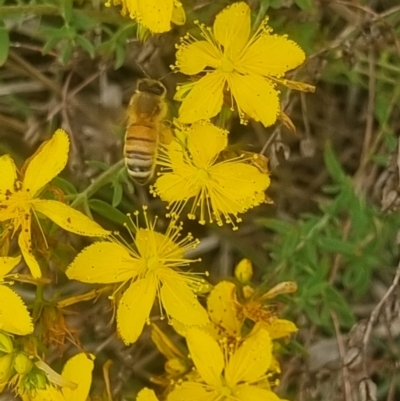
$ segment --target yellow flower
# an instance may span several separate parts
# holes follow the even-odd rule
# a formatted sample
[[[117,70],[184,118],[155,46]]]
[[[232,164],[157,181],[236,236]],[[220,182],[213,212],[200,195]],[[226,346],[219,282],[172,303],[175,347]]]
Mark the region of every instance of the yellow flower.
[[[187,344],[196,369],[202,380],[198,381],[185,381],[177,386],[169,395],[167,401],[215,401],[227,401],[231,400],[242,401],[279,401],[280,399],[270,388],[267,373],[271,366],[272,358],[272,342],[267,331],[259,329],[244,341],[240,347],[234,350],[221,340],[220,344],[208,334],[197,328],[191,328],[187,334]]]
[[[69,278],[88,283],[109,283],[130,282],[129,286],[123,294],[119,302],[117,312],[117,325],[119,333],[126,344],[134,343],[142,332],[145,323],[149,321],[150,312],[157,295],[168,316],[188,325],[202,325],[207,323],[208,319],[206,311],[199,303],[195,294],[196,290],[203,285],[204,281],[193,274],[180,271],[179,267],[187,265],[196,261],[184,258],[184,252],[195,248],[199,242],[190,235],[180,240],[181,225],[177,226],[175,221],[171,221],[165,235],[154,231],[155,221],[150,225],[145,211],[146,228],[138,228],[138,212],[136,212],[136,223],[131,222],[135,226],[134,248],[116,241],[112,242],[98,242],[84,249],[71,264],[66,273]]]
[[[200,25],[203,40],[197,40],[189,34],[182,38],[176,56],[175,70],[188,75],[196,75],[202,72],[206,73],[200,80],[179,86],[176,100],[183,100],[179,113],[179,119],[184,123],[192,123],[202,119],[208,119],[218,114],[222,107],[225,87],[229,90],[232,103],[237,109],[244,124],[246,116],[261,122],[265,126],[270,126],[275,122],[280,112],[278,84],[305,91],[313,91],[314,87],[297,82],[292,82],[283,78],[284,73],[302,64],[306,58],[303,50],[294,42],[283,36],[272,34],[272,30],[267,24],[268,19],[265,19],[255,33],[251,35],[251,9],[244,1],[230,5],[217,15],[212,29]]]
[[[67,162],[69,147],[69,139],[65,131],[58,129],[51,139],[43,144],[34,155],[30,158],[25,167],[23,177],[19,178],[15,164],[9,155],[0,156],[0,169],[1,173],[0,184],[0,222],[10,221],[9,227],[14,233],[20,228],[18,244],[25,260],[34,278],[42,277],[40,268],[32,253],[31,230],[31,219],[33,214],[38,223],[38,214],[44,215],[66,230],[82,235],[93,236],[105,236],[109,233],[84,215],[59,201],[39,199],[42,190],[49,182],[62,171]]]
[[[63,369],[61,376],[49,368],[47,373],[47,377],[51,384],[43,385],[43,388],[32,388],[28,389],[24,388],[24,378],[19,386],[18,391],[24,401],[87,401],[92,380],[92,373],[94,365],[94,356],[90,354],[79,353],[68,360]],[[26,383],[29,383],[29,378],[27,378]]]
[[[289,336],[289,335],[297,332],[298,330],[294,323],[285,319],[280,319],[274,309],[274,305],[265,304],[266,301],[276,297],[276,295],[294,293],[297,289],[297,285],[293,282],[280,282],[264,294],[259,291],[255,291],[251,286],[244,286],[243,291],[244,299],[235,303],[236,307],[237,313],[245,318],[252,320],[255,323],[259,323],[262,327],[268,331],[273,340]]]
[[[158,399],[155,394],[154,391],[147,388],[143,388],[138,394],[136,400],[137,401],[158,401]]]
[[[248,163],[249,158],[239,156],[220,161],[218,158],[227,145],[227,132],[207,122],[198,122],[180,132],[176,131],[178,136],[186,136],[187,144],[183,147],[180,140],[176,140],[160,151],[159,162],[163,169],[152,190],[153,194],[160,196],[162,200],[167,201],[171,210],[171,215],[178,215],[189,201],[193,199],[191,209],[188,215],[189,219],[196,219],[196,209],[200,209],[199,224],[205,224],[207,218],[211,224],[215,220],[219,226],[223,224],[223,218],[236,229],[234,218],[237,224],[241,220],[237,215],[263,202],[265,198],[264,191],[268,188],[270,181],[268,174],[263,173],[255,166]]]
[[[112,2],[115,5],[123,4],[122,5],[121,15],[127,15],[154,33],[161,33],[171,30],[171,21],[177,25],[183,25],[186,19],[185,12],[180,1],[176,0],[108,0],[105,5],[109,7]]]
[[[18,294],[4,284],[0,284],[0,330],[19,335],[26,335],[33,332],[33,325],[31,317],[29,314],[26,306]],[[20,262],[21,258],[19,257],[11,258],[13,257],[0,257],[0,282],[4,282],[4,279],[9,272]]]

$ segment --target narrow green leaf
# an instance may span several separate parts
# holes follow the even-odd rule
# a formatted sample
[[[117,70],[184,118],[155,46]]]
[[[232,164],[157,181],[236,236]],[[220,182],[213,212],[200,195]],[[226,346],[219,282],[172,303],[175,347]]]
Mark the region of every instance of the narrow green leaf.
[[[127,216],[107,203],[101,200],[97,199],[90,199],[88,202],[90,209],[97,213],[101,216],[106,218],[109,220],[122,226],[129,223]]]
[[[301,10],[311,12],[309,11],[314,11],[314,6],[312,0],[295,0],[295,3]]]
[[[123,196],[123,189],[121,184],[117,182],[114,182],[113,185],[113,191],[112,206],[115,208],[120,204]]]
[[[76,37],[76,39],[77,43],[89,54],[91,58],[94,58],[95,52],[94,46],[93,45],[89,40],[84,37],[80,35]]]
[[[114,69],[116,70],[120,68],[123,64],[125,60],[126,55],[126,51],[125,49],[126,47],[119,44],[117,44],[115,48],[115,56]]]
[[[341,166],[333,151],[332,146],[328,143],[325,149],[324,157],[326,166],[330,175],[334,181],[338,182],[342,182],[346,179],[346,175],[343,171]]]
[[[343,240],[335,238],[327,238],[321,237],[316,239],[321,248],[327,251],[351,256],[355,256],[359,252],[359,248],[353,244]]]
[[[61,9],[62,15],[66,23],[70,23],[72,15],[73,5],[73,0],[61,0]]]
[[[48,54],[51,50],[55,48],[60,41],[64,38],[57,36],[54,37],[50,38],[45,44],[42,49],[42,54],[44,55]]]
[[[8,57],[10,40],[9,42],[9,35],[8,31],[5,27],[1,26],[0,27],[0,66],[2,66],[6,61]]]
[[[85,161],[85,164],[89,166],[89,167],[96,168],[102,171],[107,171],[110,167],[110,165],[106,163],[101,161],[91,160],[89,161]]]
[[[60,188],[65,194],[76,195],[78,192],[74,185],[70,182],[58,176],[52,180],[52,184]]]

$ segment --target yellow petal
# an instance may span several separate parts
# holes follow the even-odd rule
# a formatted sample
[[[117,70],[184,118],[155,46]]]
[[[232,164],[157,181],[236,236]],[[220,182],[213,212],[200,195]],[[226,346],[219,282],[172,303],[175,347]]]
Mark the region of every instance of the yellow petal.
[[[236,102],[239,113],[242,118],[247,116],[257,121],[261,121],[265,127],[269,126],[275,123],[280,111],[279,99],[278,95],[279,93],[269,81],[257,75],[242,75],[235,73],[233,73],[228,76],[229,87]]]
[[[216,40],[224,47],[224,52],[227,56],[231,60],[243,49],[247,42],[251,31],[251,11],[249,6],[243,2],[237,2],[227,7],[218,14],[215,20],[213,29]]]
[[[289,335],[298,331],[298,329],[294,323],[290,321],[282,319],[273,319],[272,321],[262,322],[262,327],[268,331],[270,335],[273,340],[288,336]]]
[[[32,197],[63,170],[67,162],[69,149],[69,139],[67,134],[63,129],[58,129],[54,134],[51,139],[42,144],[42,145],[32,157],[26,169],[23,184],[25,189],[30,191]]]
[[[135,265],[135,261],[130,255],[126,248],[116,243],[106,242],[97,242],[89,246],[79,253],[67,269],[66,274],[69,279],[74,279],[82,282],[91,283],[114,283],[123,282],[133,277],[138,273]]]
[[[242,384],[235,388],[235,394],[238,400],[243,401],[282,401],[276,394],[269,390],[251,385]]]
[[[216,391],[205,386],[200,383],[192,382],[185,382],[181,385],[176,386],[172,392],[168,396],[167,401],[211,401],[220,400],[219,395]],[[221,401],[226,401],[222,399],[221,399]]]
[[[164,269],[170,272],[159,276],[163,284],[160,293],[162,303],[168,315],[169,315],[178,321],[186,325],[205,325],[208,321],[208,317],[205,310],[198,301],[196,295],[180,277],[178,273],[174,273],[171,269]]]
[[[219,327],[222,327],[231,337],[238,337],[241,333],[241,322],[238,318],[235,308],[235,304],[237,304],[236,295],[236,287],[233,283],[225,281],[221,281],[212,290],[207,299],[207,304],[208,312],[212,321]]]
[[[179,48],[176,55],[176,64],[180,71],[181,72],[188,75],[194,75],[203,71],[207,66],[217,68],[221,61],[222,55],[216,46],[207,41],[202,41],[194,42]]]
[[[179,1],[174,1],[174,6],[172,14],[171,21],[175,24],[180,26],[185,24],[186,20],[186,14],[184,9],[182,5]]]
[[[147,388],[143,388],[138,394],[136,400],[137,401],[158,401],[158,400],[153,390],[151,390]]]
[[[237,63],[237,71],[247,74],[254,74],[266,76],[273,76],[280,77],[286,72],[297,67],[303,63],[305,59],[305,53],[296,43],[288,39],[284,36],[266,34],[258,37],[243,53]]]
[[[244,163],[232,162],[218,163],[210,169],[210,175],[215,183],[215,190],[221,193],[226,200],[225,206],[215,204],[215,207],[231,213],[243,212],[261,203],[261,199],[257,196],[260,192],[264,192],[268,187],[270,183],[270,179],[268,175],[260,173],[256,167]]]
[[[188,179],[191,177],[179,174],[170,173],[166,173],[157,179],[155,185],[155,189],[157,193],[161,199],[167,202],[176,202],[182,200],[186,200],[194,196],[198,193],[198,188],[192,185],[188,185]]]
[[[271,364],[272,356],[272,342],[270,336],[266,330],[262,329],[258,329],[256,332],[248,337],[230,359],[225,370],[225,375],[228,385],[232,386],[242,381],[245,382],[253,382],[263,376]]]
[[[227,145],[227,131],[217,127],[208,122],[202,122],[200,123],[196,123],[192,125],[188,135],[187,144],[188,149],[196,166],[202,168],[207,168],[212,165],[218,155]]]
[[[31,317],[28,312],[27,308],[20,296],[5,285],[0,285],[0,329],[13,334],[22,335],[26,335],[33,332],[33,325]]]
[[[14,184],[17,178],[16,167],[14,162],[9,155],[5,155],[0,157],[0,169],[1,173],[0,186],[0,201],[4,199],[7,194],[15,191]]]
[[[17,257],[0,257],[0,279],[1,279],[13,269],[21,261],[21,257],[19,256]]]
[[[111,233],[104,229],[95,222],[80,212],[67,205],[57,201],[51,200],[34,200],[32,203],[33,208],[38,212],[43,214],[65,230],[81,235],[88,236],[97,236],[102,237],[107,236]]]
[[[62,373],[62,377],[71,382],[76,384],[76,388],[72,389],[67,387],[62,387],[62,392],[65,398],[65,401],[86,401],[88,396],[92,380],[92,373],[94,366],[94,356],[90,354],[79,353],[68,360],[63,369]]]
[[[145,277],[147,278],[137,280],[124,292],[118,305],[117,314],[117,327],[122,339],[126,345],[134,343],[138,338],[142,332],[144,325],[149,319],[150,312],[155,299],[157,287],[157,281],[152,273]]]
[[[226,73],[212,72],[207,75],[196,82],[189,94],[185,97],[179,110],[179,120],[183,123],[193,123],[197,121],[210,118],[218,114],[221,109],[223,102],[223,90],[226,79]]]
[[[151,333],[151,338],[153,342],[159,351],[161,353],[168,359],[179,358],[184,359],[185,355],[181,351],[169,337],[154,323],[152,323],[151,328],[152,328]]]
[[[39,278],[42,276],[40,267],[38,263],[33,255],[32,250],[31,234],[30,227],[30,219],[28,220],[23,220],[23,225],[20,233],[18,239],[18,243],[20,250],[27,265],[31,273],[34,278]]]
[[[171,28],[171,21],[173,9],[173,0],[148,0],[144,1],[137,1],[137,18],[139,22],[151,31],[155,33],[160,33],[169,31]]]
[[[217,388],[222,384],[221,375],[224,368],[224,356],[217,342],[211,336],[200,329],[196,328],[193,328],[188,330],[186,337],[190,355],[197,370],[203,380],[208,384]]]

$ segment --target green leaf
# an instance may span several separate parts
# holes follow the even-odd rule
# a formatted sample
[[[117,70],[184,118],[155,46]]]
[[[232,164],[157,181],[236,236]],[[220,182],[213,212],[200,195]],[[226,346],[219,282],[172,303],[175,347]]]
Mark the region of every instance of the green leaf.
[[[44,55],[48,54],[51,50],[55,48],[60,41],[64,39],[63,38],[58,36],[53,36],[55,37],[50,38],[45,44],[42,49],[42,54]]]
[[[124,64],[126,56],[126,46],[125,46],[118,44],[117,44],[115,48],[115,57],[114,69],[116,70],[118,69]]]
[[[76,37],[76,42],[89,54],[91,58],[94,58],[95,52],[94,46],[93,45],[89,40],[84,37],[79,35],[79,36]]]
[[[65,194],[69,194],[74,195],[78,194],[78,192],[74,185],[70,182],[58,176],[52,180],[52,184],[60,188]]]
[[[0,27],[0,66],[4,65],[8,57],[10,40],[9,42],[9,35],[8,31],[5,27],[1,26]]]
[[[121,212],[102,200],[96,199],[90,199],[88,202],[90,209],[109,220],[120,225],[128,224],[129,220],[126,215]]]
[[[290,230],[292,226],[291,223],[286,222],[275,219],[271,219],[261,218],[260,219],[256,219],[255,222],[256,224],[272,230],[280,234],[285,234]]]
[[[333,309],[337,314],[341,323],[347,327],[351,327],[355,322],[354,316],[350,307],[343,296],[333,287],[327,287],[324,292],[325,298],[329,308]]]
[[[89,161],[87,161],[84,163],[90,167],[98,169],[102,171],[107,171],[110,167],[110,165],[106,163],[101,161],[91,160]]]
[[[72,15],[73,5],[73,0],[61,0],[61,12],[64,19],[66,23],[70,23]]]
[[[295,0],[295,3],[301,10],[310,12],[313,11],[314,11],[314,6],[312,0]]]
[[[321,237],[316,239],[318,243],[322,249],[329,252],[342,254],[351,256],[355,256],[359,252],[359,248],[353,244],[343,240],[334,238],[327,238]]]
[[[121,202],[123,195],[123,188],[121,184],[117,182],[113,182],[113,191],[112,206],[116,208]]]
[[[71,24],[72,24],[78,29],[82,31],[87,32],[95,28],[98,23],[95,19],[90,17],[81,10],[73,9],[72,12],[72,17]]]
[[[62,64],[65,65],[68,63],[72,56],[74,48],[73,44],[69,41],[65,41],[64,44],[60,57],[61,61]]]
[[[330,175],[334,181],[343,183],[347,178],[341,166],[332,149],[332,145],[328,143],[325,150],[324,157],[326,166]]]

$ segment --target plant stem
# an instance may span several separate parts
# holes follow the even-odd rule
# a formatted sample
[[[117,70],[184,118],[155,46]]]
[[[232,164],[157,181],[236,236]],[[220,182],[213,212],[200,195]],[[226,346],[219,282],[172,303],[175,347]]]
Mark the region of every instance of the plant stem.
[[[122,167],[124,163],[124,160],[121,160],[115,164],[105,171],[94,180],[83,192],[79,193],[71,204],[71,207],[75,208],[81,204],[87,199],[89,198],[95,193],[103,186],[107,183],[110,182],[115,175]]]

